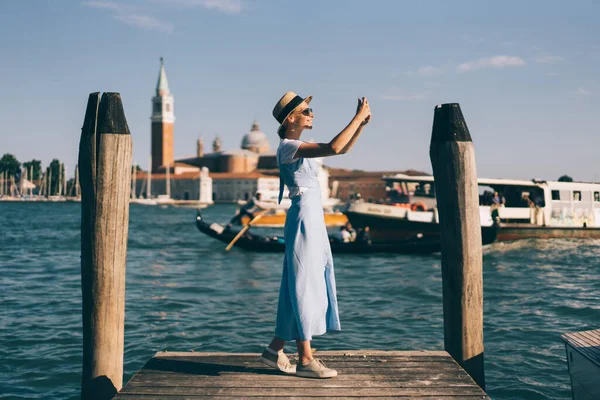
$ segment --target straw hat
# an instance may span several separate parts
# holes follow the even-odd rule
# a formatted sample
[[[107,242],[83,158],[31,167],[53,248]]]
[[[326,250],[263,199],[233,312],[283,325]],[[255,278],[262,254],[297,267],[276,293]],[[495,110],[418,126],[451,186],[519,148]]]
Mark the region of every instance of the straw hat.
[[[310,103],[312,99],[312,95],[310,95],[305,98],[300,97],[295,92],[287,91],[276,104],[273,110],[273,115],[280,124],[277,133],[281,130],[283,123],[290,114],[303,102]]]

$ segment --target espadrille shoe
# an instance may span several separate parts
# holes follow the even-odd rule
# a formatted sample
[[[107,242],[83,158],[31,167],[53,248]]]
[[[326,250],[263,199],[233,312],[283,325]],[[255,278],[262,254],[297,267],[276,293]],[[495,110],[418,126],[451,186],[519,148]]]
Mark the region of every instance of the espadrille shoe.
[[[291,363],[285,353],[281,352],[276,352],[270,348],[266,348],[263,352],[260,358],[260,361],[265,364],[287,374],[294,374],[296,371],[296,366]]]
[[[305,365],[298,363],[296,370],[296,375],[300,377],[312,378],[323,379],[335,377],[337,376],[337,371],[333,369],[327,368],[323,362],[315,358],[309,363]]]

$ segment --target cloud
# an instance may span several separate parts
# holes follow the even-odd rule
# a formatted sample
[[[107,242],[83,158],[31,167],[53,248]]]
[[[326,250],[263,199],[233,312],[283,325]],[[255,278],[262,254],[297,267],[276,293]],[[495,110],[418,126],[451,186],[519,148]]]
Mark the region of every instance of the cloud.
[[[461,64],[457,68],[457,72],[467,72],[472,71],[477,69],[488,68],[498,68],[500,69],[508,67],[515,67],[524,66],[526,63],[521,57],[500,55],[486,58],[482,58],[477,60],[471,61]]]
[[[134,7],[114,2],[102,1],[90,1],[82,3],[89,7],[109,10],[112,11],[112,18],[123,23],[149,30],[171,33],[173,30],[173,25],[146,14],[138,9]]]
[[[170,33],[173,31],[173,26],[170,24],[159,20],[151,16],[141,14],[130,13],[126,14],[116,14],[113,18],[124,23],[146,29]]]
[[[577,91],[577,95],[583,96],[587,96],[593,94],[590,91],[582,87],[579,87]]]
[[[168,5],[176,5],[188,7],[202,7],[208,9],[212,9],[218,11],[229,13],[237,13],[241,12],[244,8],[242,0],[151,0],[156,3],[160,3]]]
[[[422,93],[406,94],[390,95],[386,95],[382,96],[383,100],[394,101],[416,101],[423,100],[427,98],[428,98],[431,93],[432,92],[420,92]]]
[[[111,2],[99,1],[90,1],[88,2],[84,2],[83,4],[90,7],[95,8],[109,9],[115,11],[122,11],[129,8],[121,4]]]
[[[562,61],[564,60],[564,58],[560,56],[550,55],[545,55],[547,56],[542,56],[535,58],[535,61],[539,63],[550,64]]]
[[[432,76],[441,74],[445,71],[443,67],[425,66],[424,67],[420,67],[417,72],[419,75],[428,76]]]

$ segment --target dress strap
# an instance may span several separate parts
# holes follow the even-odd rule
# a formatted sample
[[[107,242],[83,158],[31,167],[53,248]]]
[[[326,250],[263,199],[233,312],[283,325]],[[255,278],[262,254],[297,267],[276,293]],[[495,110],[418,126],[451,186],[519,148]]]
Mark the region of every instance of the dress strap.
[[[278,204],[280,204],[282,200],[283,196],[284,188],[284,183],[282,175],[281,175],[280,176],[280,184],[278,200]],[[281,173],[280,171],[280,175]]]

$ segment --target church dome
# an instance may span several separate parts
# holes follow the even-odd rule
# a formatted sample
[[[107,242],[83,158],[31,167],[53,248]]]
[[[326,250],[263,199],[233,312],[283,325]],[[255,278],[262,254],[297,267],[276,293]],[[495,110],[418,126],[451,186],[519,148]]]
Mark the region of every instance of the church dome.
[[[270,147],[268,139],[265,133],[261,132],[257,121],[254,121],[251,128],[251,131],[243,137],[241,145],[242,149],[250,150],[257,153],[261,153],[269,151]]]

